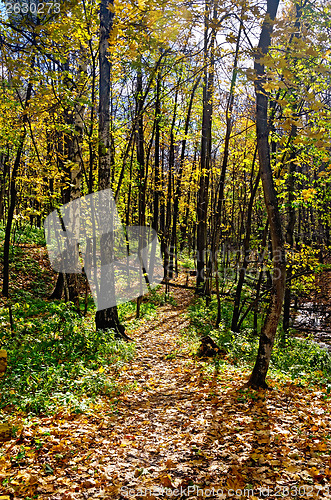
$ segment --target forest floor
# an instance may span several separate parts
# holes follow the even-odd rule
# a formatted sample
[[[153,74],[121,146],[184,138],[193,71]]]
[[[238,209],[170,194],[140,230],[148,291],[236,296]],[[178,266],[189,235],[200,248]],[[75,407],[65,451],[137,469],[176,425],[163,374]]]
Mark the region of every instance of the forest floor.
[[[88,413],[81,415],[61,413],[48,417],[32,417],[21,426],[15,438],[5,442],[0,460],[0,491],[17,499],[84,500],[102,498],[108,499],[201,498],[331,498],[331,419],[328,394],[322,388],[300,387],[289,381],[269,378],[271,390],[258,392],[242,388],[250,373],[228,364],[224,364],[216,377],[211,360],[198,360],[184,334],[189,322],[186,309],[194,299],[191,291],[174,288],[173,293],[177,306],[168,303],[158,307],[156,316],[140,324],[130,335],[137,343],[137,356],[125,368],[120,377],[122,385],[133,384],[133,389],[113,399],[105,398]]]

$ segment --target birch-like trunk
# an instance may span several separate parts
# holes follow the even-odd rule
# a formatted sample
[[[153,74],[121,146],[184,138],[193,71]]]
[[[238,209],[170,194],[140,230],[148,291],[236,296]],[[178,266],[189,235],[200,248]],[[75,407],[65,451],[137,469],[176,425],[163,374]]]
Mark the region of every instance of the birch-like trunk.
[[[271,165],[269,143],[268,110],[268,96],[262,85],[266,82],[265,68],[261,60],[267,53],[270,47],[273,24],[280,0],[267,0],[267,10],[263,24],[254,63],[256,74],[255,86],[256,96],[256,122],[257,140],[260,168],[260,173],[263,187],[265,203],[267,211],[271,237],[273,260],[273,273],[271,297],[265,321],[261,332],[257,357],[248,385],[257,388],[267,388],[266,377],[270,362],[272,350],[281,313],[284,296],[286,275],[286,263],[281,219],[278,204],[277,195],[275,190]]]

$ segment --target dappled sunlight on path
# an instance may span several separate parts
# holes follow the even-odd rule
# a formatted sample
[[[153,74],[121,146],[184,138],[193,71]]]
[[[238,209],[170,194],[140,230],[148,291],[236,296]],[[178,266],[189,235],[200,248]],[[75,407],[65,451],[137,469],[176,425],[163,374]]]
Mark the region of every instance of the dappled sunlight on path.
[[[141,321],[138,329],[129,333],[137,343],[137,355],[121,374],[121,385],[132,384],[133,389],[112,400],[105,399],[86,416],[58,415],[54,417],[36,419],[36,425],[25,428],[21,443],[8,444],[4,457],[18,453],[22,443],[44,441],[38,456],[30,457],[27,447],[24,466],[12,470],[11,491],[17,490],[17,499],[32,497],[35,493],[39,498],[52,500],[113,499],[172,498],[248,498],[296,498],[293,492],[301,487],[297,497],[329,498],[327,486],[330,479],[330,413],[322,392],[313,392],[290,384],[281,386],[271,380],[274,390],[267,393],[240,389],[249,375],[229,364],[221,365],[218,380],[210,368],[213,363],[195,358],[188,343],[182,337],[183,330],[189,326],[187,308],[193,298],[192,291],[174,289],[173,294],[177,307],[168,303],[157,308],[156,316],[147,321]],[[0,457],[0,463],[8,467],[8,461]],[[3,479],[10,473],[7,467]]]

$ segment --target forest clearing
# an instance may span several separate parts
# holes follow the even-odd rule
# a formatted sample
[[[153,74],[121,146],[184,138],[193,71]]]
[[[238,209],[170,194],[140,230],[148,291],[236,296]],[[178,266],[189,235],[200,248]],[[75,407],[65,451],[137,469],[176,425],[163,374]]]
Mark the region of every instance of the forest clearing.
[[[7,0],[0,5],[0,500],[56,500],[188,498],[236,498],[269,499],[331,498],[331,240],[331,118],[331,0],[158,0]]]

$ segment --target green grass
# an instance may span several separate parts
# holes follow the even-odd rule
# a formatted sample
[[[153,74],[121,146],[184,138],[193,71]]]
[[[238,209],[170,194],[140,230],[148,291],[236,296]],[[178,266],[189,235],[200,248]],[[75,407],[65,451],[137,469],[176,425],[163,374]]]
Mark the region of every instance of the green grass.
[[[18,228],[15,228],[14,224],[15,239],[15,243],[23,245],[24,244],[32,244],[40,246],[45,246],[46,242],[45,241],[44,232],[43,228],[32,227],[29,225]]]
[[[68,303],[57,301],[50,301],[35,297],[29,292],[20,290],[15,293],[12,307],[14,323],[14,333],[10,332],[8,310],[4,307],[0,308],[0,323],[3,327],[0,347],[8,351],[8,369],[5,378],[0,383],[0,410],[19,410],[30,413],[51,413],[62,407],[75,412],[84,411],[101,396],[113,396],[128,388],[121,386],[121,368],[135,357],[135,344],[115,340],[112,331],[96,332],[94,320],[95,305],[90,306],[88,317],[84,318],[76,314]],[[139,320],[135,320],[136,303],[129,302],[119,306],[119,318],[128,330],[138,327],[140,321],[153,318],[157,313],[157,304],[145,300],[141,305],[141,316]],[[153,291],[152,300],[157,303],[163,303],[163,294]]]
[[[135,356],[135,347],[133,343],[126,343],[115,340],[112,331],[96,332],[92,319],[81,318],[72,311],[69,305],[62,303],[51,303],[47,315],[26,319],[16,330],[14,334],[8,333],[2,340],[2,347],[8,351],[8,368],[5,379],[1,382],[0,409],[13,409],[33,413],[48,413],[54,411],[60,406],[64,406],[76,412],[83,411],[100,396],[117,394],[118,390],[118,375],[122,366]]]
[[[68,411],[83,412],[100,397],[116,395],[127,388],[121,384],[121,368],[135,357],[135,344],[116,341],[112,332],[96,332],[94,319],[95,307],[91,296],[88,297],[88,312],[85,318],[76,314],[70,304],[59,301],[51,301],[47,299],[53,285],[50,270],[44,267],[42,259],[38,260],[29,248],[30,244],[36,247],[45,245],[43,229],[27,227],[15,229],[15,244],[11,246],[10,283],[10,301],[0,301],[0,348],[7,350],[8,368],[5,376],[0,382],[0,414],[16,411],[33,414],[41,413],[46,414],[56,412],[62,407]],[[141,319],[149,319],[157,315],[157,307],[167,299],[159,291],[153,290],[150,295],[150,300],[144,299],[141,305],[140,314]],[[131,301],[118,307],[120,319],[128,330],[137,326],[141,320],[135,320],[136,304]],[[4,228],[0,224],[0,253],[2,258],[4,233]],[[12,311],[14,330],[10,330],[9,311],[9,303]],[[81,303],[81,311],[85,307]]]
[[[115,340],[112,331],[96,332],[94,320],[95,305],[90,305],[88,317],[84,318],[76,314],[69,304],[58,301],[50,301],[36,297],[29,291],[17,290],[12,300],[12,308],[14,324],[14,332],[10,332],[8,308],[4,307],[0,308],[0,323],[3,327],[0,347],[8,352],[8,368],[5,379],[0,382],[0,410],[19,410],[32,413],[50,413],[62,406],[77,412],[83,411],[100,396],[112,396],[127,388],[120,386],[121,367],[135,357],[135,344]],[[119,306],[119,318],[128,330],[138,327],[140,321],[153,318],[157,313],[157,303],[163,303],[163,294],[153,291],[152,296],[153,303],[145,300],[141,305],[141,319],[135,320],[136,303],[129,302]]]
[[[0,301],[0,348],[7,350],[8,368],[5,376],[0,382],[0,414],[17,411],[33,414],[41,413],[46,414],[56,412],[62,407],[68,411],[83,412],[92,405],[101,397],[111,397],[128,388],[121,384],[121,368],[135,357],[135,344],[116,341],[111,331],[103,332],[96,332],[94,319],[95,307],[91,296],[88,297],[88,312],[86,318],[76,314],[70,304],[59,301],[51,301],[47,299],[52,287],[52,276],[49,269],[44,267],[42,260],[37,260],[28,246],[34,244],[41,247],[45,244],[43,230],[28,226],[16,231],[15,244],[11,248],[10,283],[10,301]],[[135,319],[136,305],[133,301],[118,306],[120,320],[128,330],[136,328],[141,320],[150,319],[156,316],[158,306],[172,300],[158,290],[153,290],[141,304],[139,321]],[[0,225],[0,253],[2,255],[4,232]],[[9,311],[9,303],[12,311],[14,330],[10,330]],[[16,246],[25,243],[27,247]],[[85,307],[81,303],[81,311]]]
[[[202,299],[198,299],[189,310],[190,326],[186,333],[186,337],[197,349],[200,343],[199,338],[205,335],[210,335],[221,348],[225,349],[228,355],[222,360],[216,362],[229,363],[242,368],[252,368],[256,358],[259,340],[251,328],[243,328],[240,333],[235,333],[230,330],[232,311],[232,304],[228,302],[223,304],[223,311],[222,322],[219,328],[215,329],[216,313],[216,300],[212,301],[208,308]],[[279,331],[272,353],[270,368],[270,373],[295,379],[301,378],[305,382],[331,385],[331,355],[315,343],[312,337],[302,338],[290,337],[285,340]]]
[[[44,246],[46,245],[43,228],[38,228],[33,226],[27,225],[23,226],[18,224],[14,222],[12,228],[11,238],[11,242],[15,241],[15,244],[23,245],[24,244],[31,244],[40,246]],[[5,234],[5,228],[2,221],[0,221],[0,243],[3,243]]]

